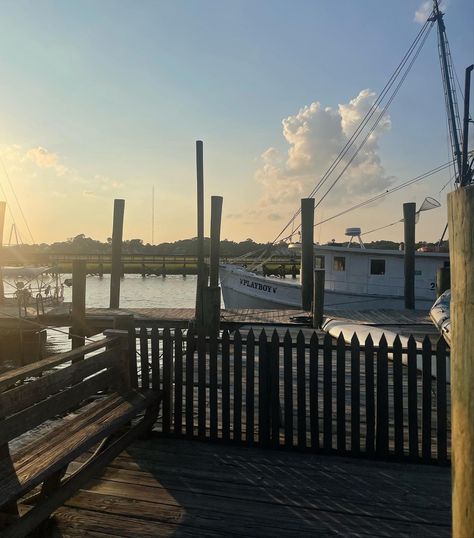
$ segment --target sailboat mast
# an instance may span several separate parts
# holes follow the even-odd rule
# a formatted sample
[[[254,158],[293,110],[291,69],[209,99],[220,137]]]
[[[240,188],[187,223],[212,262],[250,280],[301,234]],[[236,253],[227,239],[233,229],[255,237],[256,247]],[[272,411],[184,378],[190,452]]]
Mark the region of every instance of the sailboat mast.
[[[440,53],[440,58],[448,112],[448,120],[454,159],[457,167],[457,173],[456,182],[459,182],[462,176],[462,154],[459,141],[459,115],[457,109],[457,103],[454,86],[452,84],[452,66],[448,57],[448,43],[445,25],[443,19],[443,14],[439,9],[438,0],[433,0],[433,11],[434,15],[430,20],[436,21],[438,30]]]

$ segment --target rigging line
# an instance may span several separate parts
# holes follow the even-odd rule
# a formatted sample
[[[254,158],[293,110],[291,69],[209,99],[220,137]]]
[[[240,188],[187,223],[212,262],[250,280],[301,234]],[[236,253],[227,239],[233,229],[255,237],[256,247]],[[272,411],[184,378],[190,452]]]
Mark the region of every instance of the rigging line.
[[[402,221],[398,220],[394,222],[393,222],[390,224],[380,227],[370,230],[360,235],[364,235],[364,236],[374,232],[377,231],[393,226],[400,223]]]
[[[363,201],[323,220],[314,224],[314,227],[318,226],[345,214],[369,204],[411,185],[446,169],[451,167],[453,161],[450,161],[434,168],[422,174],[393,187],[392,188]],[[300,225],[296,228],[295,233],[302,226]],[[287,239],[292,236],[289,236],[284,239]]]
[[[363,119],[361,123],[346,144],[330,167],[322,177],[314,189],[309,195],[309,197],[313,196],[320,186],[332,172],[359,135],[361,130],[375,112],[377,106],[393,84],[401,69],[406,63],[409,57],[428,27],[430,31],[434,23],[427,20],[397,68],[390,78],[383,90]],[[273,242],[273,245],[300,213],[301,209],[299,208],[287,224]]]
[[[13,194],[21,215],[24,221],[25,225],[32,240],[33,244],[35,243],[33,236],[26,218],[23,211],[22,207],[19,201],[7,170],[4,161],[2,157],[0,155],[0,161],[9,184]]]
[[[431,170],[412,179],[398,185],[388,190],[362,202],[354,206],[348,208],[338,213],[319,222],[314,225],[316,227],[345,214],[369,204],[378,200],[393,193],[422,180],[450,167],[451,162],[444,164],[439,166]]]
[[[427,32],[424,39],[416,52],[402,78],[399,82],[389,100],[379,115],[375,123],[369,131],[364,139],[343,169],[328,189],[315,206],[315,210],[319,206],[328,195],[340,179],[350,165],[358,154],[367,140],[374,131],[390,106],[409,73],[417,58],[429,34]]]

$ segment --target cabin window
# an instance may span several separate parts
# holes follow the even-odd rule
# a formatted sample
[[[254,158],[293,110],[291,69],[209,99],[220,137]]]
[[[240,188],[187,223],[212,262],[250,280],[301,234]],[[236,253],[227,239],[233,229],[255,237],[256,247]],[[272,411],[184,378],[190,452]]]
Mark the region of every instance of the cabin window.
[[[314,261],[314,265],[315,269],[324,269],[325,267],[325,257],[323,256],[315,256]]]
[[[333,262],[333,270],[336,271],[345,271],[345,257],[339,256],[335,256]]]
[[[372,259],[371,262],[370,274],[373,275],[385,275],[385,260],[381,259]]]

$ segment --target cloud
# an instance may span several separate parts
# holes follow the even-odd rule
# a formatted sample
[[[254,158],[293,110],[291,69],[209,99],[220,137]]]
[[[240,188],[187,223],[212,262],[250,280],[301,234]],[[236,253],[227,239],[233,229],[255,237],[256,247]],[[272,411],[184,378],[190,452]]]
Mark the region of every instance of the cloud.
[[[375,102],[376,94],[366,88],[347,103],[339,104],[337,108],[325,107],[317,101],[300,109],[296,114],[289,116],[282,121],[283,136],[288,146],[286,155],[271,147],[261,154],[261,165],[254,176],[262,188],[262,195],[259,201],[259,210],[266,212],[266,218],[277,220],[280,215],[290,215],[298,206],[300,198],[309,194],[317,182],[331,165],[352,135],[362,119]],[[387,176],[380,159],[378,142],[382,134],[391,128],[390,118],[385,116],[373,132],[325,201],[325,205],[339,205],[341,201],[356,200],[374,192],[379,192],[391,184],[392,178]],[[330,185],[343,169],[368,131],[366,130],[358,140],[354,148],[341,161],[328,180],[316,195],[316,200],[324,194]],[[378,116],[378,110],[374,117]]]
[[[25,155],[25,159],[32,160],[38,167],[43,168],[50,168],[54,169],[59,176],[64,175],[68,171],[67,167],[59,163],[59,159],[58,155],[40,146],[28,150]]]

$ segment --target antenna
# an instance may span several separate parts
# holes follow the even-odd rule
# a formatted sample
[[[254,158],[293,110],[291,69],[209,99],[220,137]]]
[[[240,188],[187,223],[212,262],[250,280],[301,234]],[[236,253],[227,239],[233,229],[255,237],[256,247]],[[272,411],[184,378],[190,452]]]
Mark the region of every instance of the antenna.
[[[151,244],[154,245],[154,216],[155,206],[154,208],[155,202],[155,189],[153,184],[152,187],[152,199],[151,218]]]

